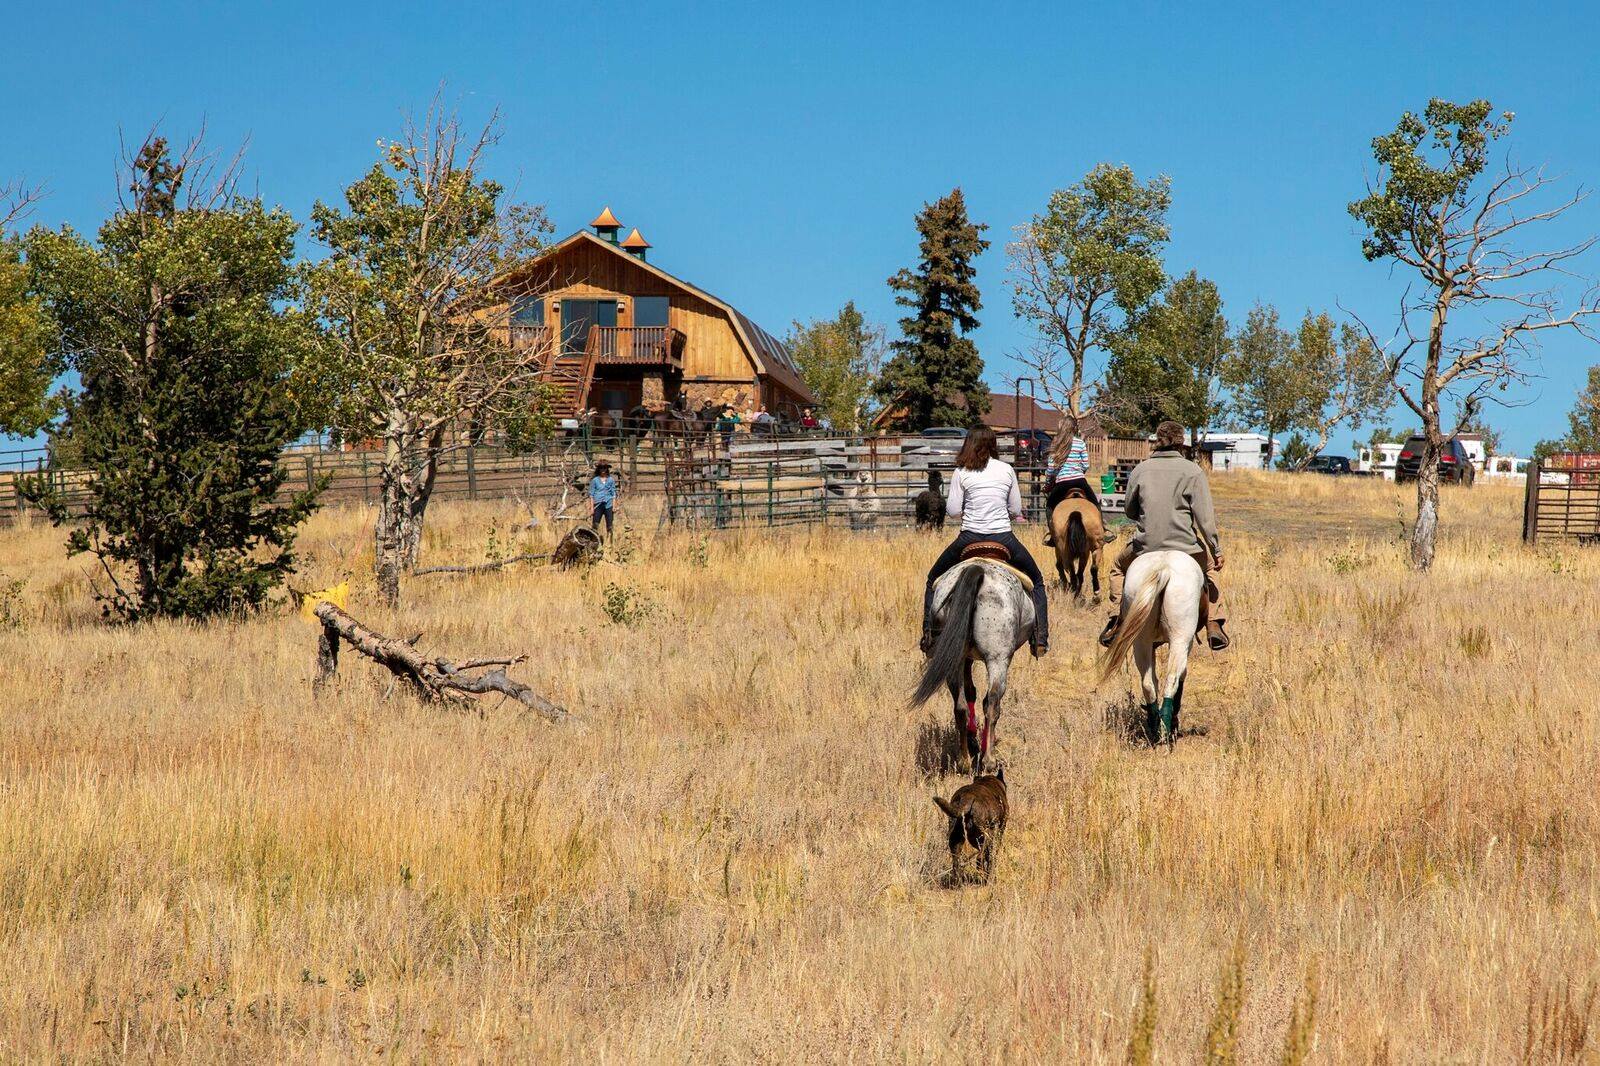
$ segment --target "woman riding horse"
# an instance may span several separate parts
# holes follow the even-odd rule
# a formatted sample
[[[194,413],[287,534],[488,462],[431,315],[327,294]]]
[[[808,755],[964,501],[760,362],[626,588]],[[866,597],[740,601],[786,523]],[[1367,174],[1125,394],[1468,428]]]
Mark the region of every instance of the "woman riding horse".
[[[935,581],[961,561],[963,549],[979,541],[997,542],[1010,553],[1010,563],[1031,579],[1035,618],[1030,644],[1034,657],[1045,655],[1048,647],[1047,592],[1041,571],[1025,546],[1013,534],[1012,521],[1026,521],[1022,511],[1020,487],[1014,468],[998,459],[998,445],[994,430],[982,426],[968,434],[958,457],[950,483],[945,512],[949,517],[962,519],[962,530],[934,563],[926,582],[921,646],[925,654],[932,648],[934,640],[931,605]]]
[[[1054,530],[1048,529],[1049,517],[1060,503],[1074,492],[1079,493],[1098,510],[1101,504],[1088,479],[1089,460],[1086,443],[1079,435],[1078,419],[1070,414],[1063,416],[1052,444],[1047,463],[1047,474],[1051,482],[1045,509],[1047,528],[1045,545],[1054,546]]]

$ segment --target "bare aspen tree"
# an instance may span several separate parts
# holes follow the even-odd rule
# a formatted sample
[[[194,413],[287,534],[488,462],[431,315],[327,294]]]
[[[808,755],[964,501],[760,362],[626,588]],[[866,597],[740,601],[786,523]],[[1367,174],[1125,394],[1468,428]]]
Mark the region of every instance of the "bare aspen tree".
[[[1394,341],[1384,347],[1396,395],[1420,418],[1425,443],[1419,469],[1416,518],[1410,546],[1413,567],[1427,571],[1434,559],[1439,509],[1439,461],[1448,438],[1441,424],[1441,400],[1453,395],[1463,410],[1473,411],[1528,375],[1527,358],[1543,333],[1570,328],[1592,339],[1590,317],[1600,311],[1600,300],[1592,286],[1570,300],[1562,290],[1574,280],[1570,263],[1593,245],[1595,238],[1529,252],[1521,243],[1586,198],[1582,190],[1541,207],[1552,180],[1540,169],[1520,166],[1509,160],[1497,176],[1485,177],[1490,146],[1508,132],[1512,114],[1494,115],[1486,99],[1460,105],[1434,98],[1420,117],[1406,112],[1394,130],[1372,141],[1378,172],[1365,197],[1349,205],[1349,211],[1368,231],[1362,246],[1367,259],[1401,265],[1413,277],[1402,298]]]

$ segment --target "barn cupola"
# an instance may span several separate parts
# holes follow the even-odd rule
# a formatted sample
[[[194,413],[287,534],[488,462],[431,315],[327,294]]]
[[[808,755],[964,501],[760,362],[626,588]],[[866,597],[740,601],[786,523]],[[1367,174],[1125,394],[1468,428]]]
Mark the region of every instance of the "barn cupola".
[[[610,243],[614,244],[618,243],[618,234],[621,228],[621,223],[616,219],[608,205],[591,223],[596,235]]]
[[[638,228],[633,228],[628,237],[621,242],[621,247],[629,253],[642,260],[647,260],[647,250],[652,246],[643,237]]]

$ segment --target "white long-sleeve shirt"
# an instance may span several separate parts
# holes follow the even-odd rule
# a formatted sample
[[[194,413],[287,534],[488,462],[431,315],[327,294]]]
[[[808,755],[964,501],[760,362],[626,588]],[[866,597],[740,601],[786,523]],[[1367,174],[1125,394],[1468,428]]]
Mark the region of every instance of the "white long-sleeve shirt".
[[[990,459],[984,469],[977,471],[958,468],[953,473],[947,500],[947,516],[962,518],[962,530],[982,534],[992,534],[1011,531],[1013,518],[1020,518],[1022,514],[1020,486],[1014,470],[1010,465],[997,459]]]

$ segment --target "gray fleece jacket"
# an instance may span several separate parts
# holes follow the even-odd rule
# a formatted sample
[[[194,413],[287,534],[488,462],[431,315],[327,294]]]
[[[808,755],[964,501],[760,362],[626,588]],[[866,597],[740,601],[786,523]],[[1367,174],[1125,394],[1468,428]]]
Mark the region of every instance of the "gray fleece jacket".
[[[1214,559],[1222,554],[1213,504],[1207,479],[1201,468],[1174,450],[1158,450],[1149,458],[1137,465],[1129,476],[1124,514],[1138,525],[1139,532],[1132,540],[1137,551],[1170,550],[1193,554],[1201,550],[1197,529]]]

